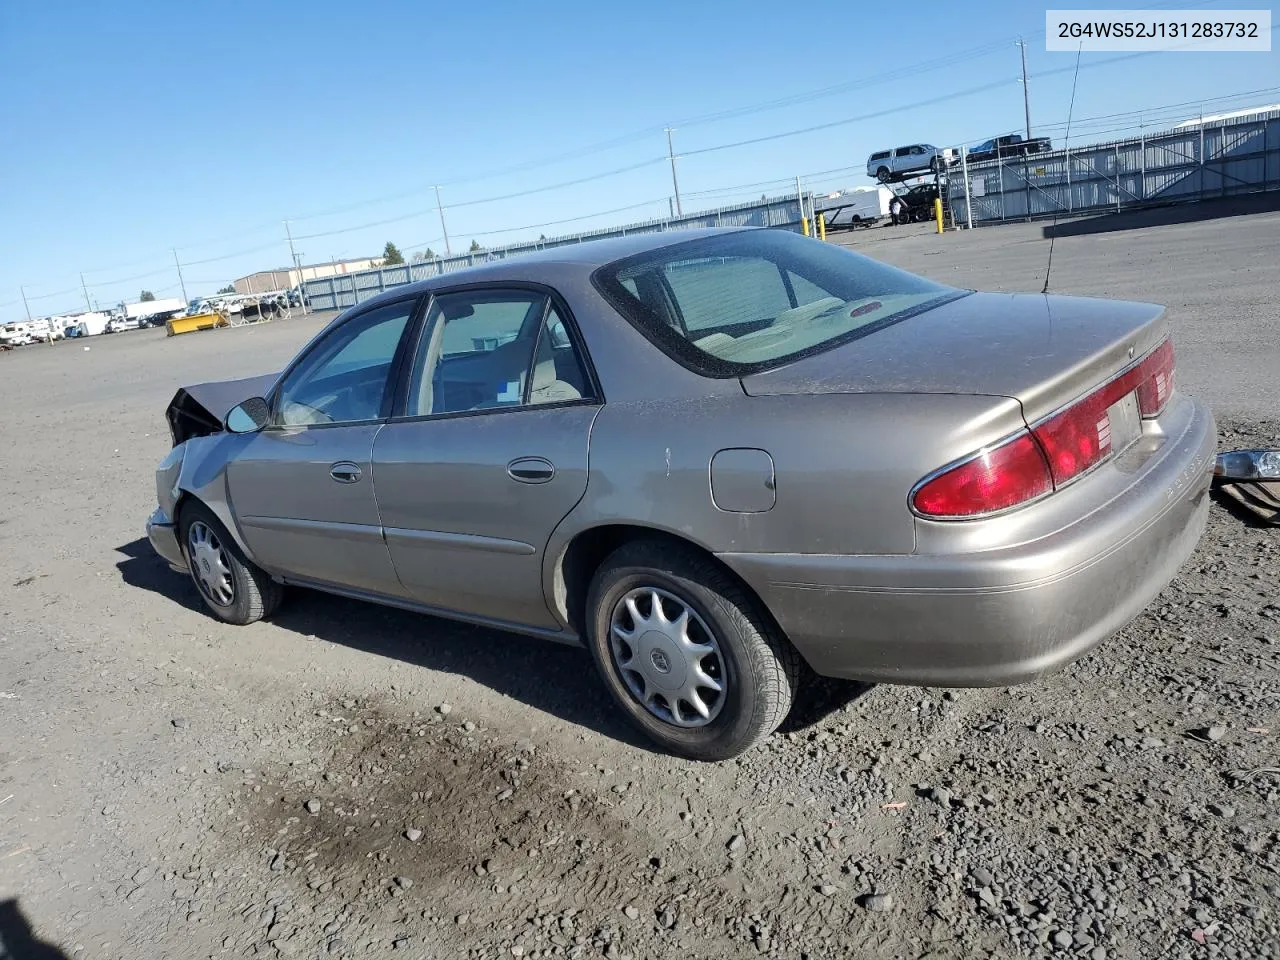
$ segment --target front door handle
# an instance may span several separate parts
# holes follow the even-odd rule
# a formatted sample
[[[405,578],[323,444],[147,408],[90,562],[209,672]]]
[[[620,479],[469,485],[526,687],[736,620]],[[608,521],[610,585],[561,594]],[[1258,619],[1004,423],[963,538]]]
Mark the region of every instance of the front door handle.
[[[359,465],[348,461],[332,464],[330,471],[330,476],[336,482],[348,484],[358,482],[362,476],[362,470]]]
[[[555,476],[555,467],[550,461],[540,457],[525,457],[514,460],[507,465],[507,472],[512,479],[524,483],[544,483],[549,481]]]

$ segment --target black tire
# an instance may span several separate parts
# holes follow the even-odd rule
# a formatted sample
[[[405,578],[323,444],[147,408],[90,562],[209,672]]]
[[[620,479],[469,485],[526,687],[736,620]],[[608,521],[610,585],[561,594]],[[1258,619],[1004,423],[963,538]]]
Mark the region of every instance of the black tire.
[[[876,173],[877,180],[881,183],[889,183],[891,178],[891,173],[888,167],[881,166]]]
[[[782,723],[790,709],[802,667],[798,653],[748,591],[713,560],[677,543],[640,539],[621,546],[606,559],[593,578],[587,598],[587,642],[596,667],[615,702],[640,730],[669,752],[700,761],[717,761],[734,757],[769,735]],[[702,727],[678,726],[653,714],[629,689],[611,650],[610,638],[614,609],[631,591],[655,586],[697,614],[711,634],[718,649],[719,676],[727,680],[716,715]]]
[[[942,170],[942,159],[935,155],[930,162],[930,171],[936,174]]]
[[[908,222],[909,218],[907,211],[906,203],[896,198],[890,202],[890,212],[892,221],[896,225],[902,224]]]
[[[283,587],[244,555],[238,544],[208,507],[198,501],[191,500],[182,505],[179,518],[179,540],[192,580],[206,607],[217,618],[234,625],[246,625],[270,616],[277,610],[283,598]],[[208,532],[223,557],[230,575],[231,599],[229,603],[219,603],[197,573],[196,561],[193,557],[192,530],[200,525]]]

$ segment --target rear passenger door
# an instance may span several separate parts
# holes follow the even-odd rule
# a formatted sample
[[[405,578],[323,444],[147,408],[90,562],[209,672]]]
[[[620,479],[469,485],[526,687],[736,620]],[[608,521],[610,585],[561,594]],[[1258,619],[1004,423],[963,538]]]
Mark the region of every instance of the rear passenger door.
[[[913,162],[913,158],[911,154],[912,147],[909,146],[905,147],[900,147],[895,149],[892,169],[895,173],[911,169]]]
[[[555,527],[581,498],[586,489],[589,433],[601,399],[564,306],[546,290],[516,287],[489,287],[437,295],[431,302],[394,417],[377,436],[373,453],[375,492],[388,548],[405,593],[427,606],[499,622],[546,628],[558,628],[541,589],[544,549]]]

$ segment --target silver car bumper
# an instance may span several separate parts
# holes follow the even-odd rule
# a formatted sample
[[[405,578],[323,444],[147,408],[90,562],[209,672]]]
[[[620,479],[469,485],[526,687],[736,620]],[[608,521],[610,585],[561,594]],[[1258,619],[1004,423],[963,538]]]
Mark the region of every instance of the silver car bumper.
[[[186,561],[179,544],[176,528],[173,521],[158,507],[146,520],[146,532],[149,540],[156,552],[169,563],[172,568],[179,572],[187,572]]]
[[[1125,625],[1164,588],[1194,549],[1206,523],[1217,428],[1209,411],[1197,402],[1183,430],[1144,479],[1112,503],[1055,534],[1027,544],[959,556],[844,556],[785,554],[721,554],[721,558],[753,587],[811,667],[821,675],[873,681],[945,686],[1000,686],[1028,681],[1061,668]]]

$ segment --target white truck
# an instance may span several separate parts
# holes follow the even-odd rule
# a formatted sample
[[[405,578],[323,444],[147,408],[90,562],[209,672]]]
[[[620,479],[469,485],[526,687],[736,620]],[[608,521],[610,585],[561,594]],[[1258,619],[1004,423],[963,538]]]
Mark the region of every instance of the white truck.
[[[872,187],[861,187],[833,192],[824,196],[814,195],[813,201],[816,212],[823,214],[828,228],[869,225],[889,215],[893,192],[884,186]]]
[[[164,298],[154,300],[123,304],[123,313],[126,320],[137,321],[141,325],[153,319],[164,319],[185,309],[187,305],[180,298]]]
[[[69,317],[69,326],[77,330],[75,336],[82,337],[100,335],[106,331],[110,318],[106,313],[98,312],[90,312]]]
[[[0,327],[0,342],[9,347],[20,346],[36,342],[30,328],[30,323],[25,321],[7,324]]]
[[[65,334],[60,318],[38,318],[31,320],[12,323],[0,328],[0,340],[11,346],[15,346],[41,342],[51,342],[64,338]]]

